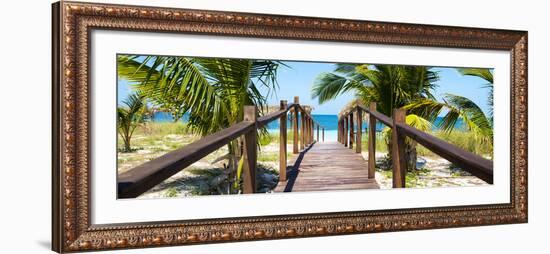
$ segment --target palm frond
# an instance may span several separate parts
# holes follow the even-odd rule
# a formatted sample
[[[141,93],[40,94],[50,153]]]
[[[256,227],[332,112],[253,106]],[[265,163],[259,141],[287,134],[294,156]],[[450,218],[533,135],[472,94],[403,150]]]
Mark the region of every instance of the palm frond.
[[[438,127],[447,132],[450,132],[454,130],[459,119],[463,121],[467,129],[473,133],[477,139],[483,142],[488,142],[492,143],[493,133],[492,125],[481,109],[472,101],[467,98],[461,96],[450,94],[445,94],[443,103],[427,99],[419,100],[412,103],[404,107],[409,113],[416,114],[433,122],[437,119],[438,116],[443,115],[442,120],[438,123]]]
[[[481,78],[485,80],[490,84],[493,84],[493,74],[490,69],[484,68],[459,68],[456,70],[462,74],[462,75],[475,76]]]
[[[406,117],[406,124],[416,128],[422,131],[427,131],[431,130],[433,126],[431,122],[426,119],[419,116],[415,114],[408,114]]]
[[[337,97],[338,96],[353,89],[358,89],[363,86],[363,85],[355,80],[351,80],[343,76],[337,75],[333,73],[323,73],[318,76],[315,82],[312,89],[312,97],[313,99],[317,98],[320,104],[322,104]]]

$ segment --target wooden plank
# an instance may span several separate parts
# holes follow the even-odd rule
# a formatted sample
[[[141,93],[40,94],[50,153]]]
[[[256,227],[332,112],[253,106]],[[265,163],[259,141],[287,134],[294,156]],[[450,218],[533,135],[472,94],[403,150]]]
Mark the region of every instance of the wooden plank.
[[[180,149],[168,153],[153,160],[149,161],[119,175],[117,179],[118,193],[118,198],[134,198],[145,192],[181,170],[187,167],[236,138],[252,130],[256,125],[252,122],[243,121],[216,133],[205,137]]]
[[[376,180],[368,177],[367,164],[361,155],[356,153],[337,142],[324,142],[322,143],[315,143],[298,156],[294,157],[289,165],[293,168],[289,173],[287,182],[280,182],[274,191],[280,192],[344,190],[361,189],[378,189],[379,186]]]
[[[407,170],[406,164],[405,151],[405,136],[398,129],[394,128],[392,130],[392,170],[393,188],[405,188],[405,178]],[[394,109],[393,114],[393,121],[394,126],[399,123],[405,123],[405,111],[401,109]]]
[[[242,176],[243,182],[243,194],[255,193],[257,189],[256,186],[256,173],[257,151],[257,129],[256,127],[244,134],[244,145],[243,152],[244,160]],[[256,106],[244,106],[244,120],[250,122],[256,122],[257,109]]]

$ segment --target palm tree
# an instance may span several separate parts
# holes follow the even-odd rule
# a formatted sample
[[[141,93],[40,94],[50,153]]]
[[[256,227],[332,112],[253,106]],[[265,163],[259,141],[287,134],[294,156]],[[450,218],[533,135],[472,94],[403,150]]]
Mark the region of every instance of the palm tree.
[[[123,152],[131,152],[131,139],[133,134],[135,130],[140,124],[144,122],[147,111],[143,96],[136,93],[130,95],[127,99],[123,101],[124,106],[117,108],[117,118],[118,132],[122,139],[124,143]]]
[[[489,114],[489,119],[492,124],[493,120],[493,84],[494,79],[493,74],[491,70],[486,68],[460,68],[456,69],[463,75],[472,76],[478,77],[483,79],[487,82],[484,86],[489,89],[488,101],[489,109],[488,116]]]
[[[439,79],[436,72],[431,71],[429,67],[413,66],[385,65],[349,64],[337,64],[334,72],[330,73],[322,73],[316,81],[312,90],[312,98],[318,98],[320,104],[333,99],[342,94],[351,91],[355,92],[356,99],[359,99],[360,103],[367,104],[371,102],[376,102],[378,111],[386,115],[392,117],[393,109],[402,107],[420,99],[434,100],[434,96],[431,92],[436,87],[435,82]],[[408,168],[412,169],[416,169],[416,143],[409,141],[407,147]],[[417,115],[411,115],[406,118],[408,124],[418,128],[426,128],[428,122]],[[391,142],[388,135],[386,139],[389,148],[388,151],[391,151]],[[391,153],[387,155],[390,157]]]
[[[231,59],[158,56],[118,56],[118,75],[135,83],[134,87],[161,108],[170,109],[176,117],[186,113],[190,116],[187,124],[188,128],[193,132],[204,136],[218,131],[242,120],[244,105],[256,105],[262,113],[267,104],[267,97],[278,88],[276,80],[277,70],[281,62],[264,60]],[[228,143],[230,176],[237,185],[240,177],[238,173],[239,161],[241,157],[241,142],[237,140]],[[267,95],[263,95],[260,91],[262,88],[267,91]]]
[[[472,132],[477,142],[488,145],[492,150],[493,140],[493,74],[489,69],[469,68],[459,68],[458,71],[464,75],[475,76],[479,77],[487,81],[486,87],[490,88],[489,97],[489,112],[487,116],[478,105],[469,99],[462,96],[451,94],[443,94],[443,102],[439,102],[434,100],[418,100],[406,106],[405,108],[432,121],[436,120],[438,116],[443,115],[442,121],[438,124],[444,131],[449,132],[454,130],[455,126],[459,119],[463,121],[468,131]]]

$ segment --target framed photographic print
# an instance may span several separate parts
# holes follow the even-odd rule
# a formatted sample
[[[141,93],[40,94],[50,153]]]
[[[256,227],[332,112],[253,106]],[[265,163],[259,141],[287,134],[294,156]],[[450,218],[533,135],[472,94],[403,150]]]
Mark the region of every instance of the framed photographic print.
[[[527,31],[520,31],[211,11],[61,1],[53,4],[52,40],[53,92],[52,249],[59,252],[184,245],[189,244],[443,228],[527,222]]]

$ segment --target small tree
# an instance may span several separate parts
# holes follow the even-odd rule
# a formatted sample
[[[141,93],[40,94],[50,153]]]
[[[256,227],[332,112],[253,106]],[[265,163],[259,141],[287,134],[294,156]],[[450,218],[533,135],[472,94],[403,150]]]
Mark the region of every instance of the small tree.
[[[135,130],[140,124],[144,122],[147,111],[146,104],[144,98],[139,93],[135,93],[130,95],[127,99],[123,101],[124,106],[117,108],[117,118],[118,132],[122,139],[124,143],[123,152],[131,152],[131,139],[133,134]]]

